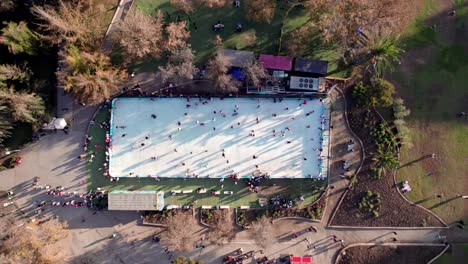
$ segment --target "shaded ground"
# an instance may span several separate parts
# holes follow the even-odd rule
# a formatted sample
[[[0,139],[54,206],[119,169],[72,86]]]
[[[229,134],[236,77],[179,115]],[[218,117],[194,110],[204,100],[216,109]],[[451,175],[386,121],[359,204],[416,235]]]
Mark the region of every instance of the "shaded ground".
[[[366,149],[366,158],[352,190],[349,191],[344,199],[333,220],[332,225],[371,226],[391,226],[395,227],[408,226],[442,226],[441,222],[427,212],[420,208],[415,207],[404,201],[395,188],[393,181],[393,177],[389,174],[384,176],[380,179],[374,179],[370,170],[372,165],[372,159],[370,155],[375,149],[375,144],[373,139],[370,135],[370,129],[376,125],[378,121],[377,116],[372,112],[368,115],[362,110],[351,107],[349,119],[351,127],[357,135],[363,142]],[[381,194],[381,208],[378,210],[379,216],[375,217],[370,214],[358,208],[358,204],[366,191],[370,191]],[[352,106],[350,91],[349,88],[346,93],[348,100],[348,105]]]
[[[428,159],[399,170],[397,177],[401,180],[408,180],[413,190],[405,195],[412,201],[432,210],[446,221],[451,222],[464,218],[468,219],[468,207],[466,202],[461,199],[454,199],[456,195],[466,193],[468,169],[466,162],[468,155],[468,119],[457,118],[456,113],[463,111],[467,112],[468,98],[468,91],[466,87],[468,80],[468,25],[468,2],[463,0],[453,1],[429,1],[422,17],[417,20],[404,39],[406,46],[407,53],[403,56],[401,65],[391,77],[398,88],[399,95],[403,97],[412,112],[408,121],[411,137],[411,144],[401,149],[401,164],[409,162],[425,154],[434,153],[438,156],[436,160]],[[457,13],[455,17],[448,16],[449,11],[455,7]],[[429,28],[433,23],[437,26],[435,31]],[[441,195],[443,199],[433,199],[437,195]]]
[[[408,263],[415,264],[426,264],[433,258],[443,250],[443,246],[366,246],[355,246],[357,247],[352,247],[346,250],[346,253],[338,263],[341,264],[373,264],[377,263],[382,264]]]
[[[169,0],[136,0],[135,7],[142,10],[146,13],[154,14],[158,8],[164,13],[167,21],[185,20],[190,21],[188,29],[191,31],[191,37],[188,41],[196,52],[195,64],[204,64],[217,48],[213,41],[218,33],[223,41],[223,47],[228,48],[247,50],[253,51],[257,53],[278,54],[281,31],[283,25],[283,36],[307,23],[310,19],[303,6],[297,6],[290,11],[288,16],[284,19],[286,12],[290,6],[287,1],[278,1],[277,7],[271,24],[251,22],[247,19],[244,4],[241,0],[241,8],[234,8],[231,1],[227,1],[225,8],[210,8],[198,6],[194,12],[188,15],[183,13],[178,12],[170,5]],[[313,43],[317,48],[314,52],[308,53],[308,57],[330,61],[328,70],[336,75],[342,76],[349,75],[349,72],[337,70],[338,65],[334,62],[339,59],[334,46],[318,47],[319,43]],[[134,66],[139,72],[148,71],[154,71],[155,66],[162,64],[163,60],[152,60],[148,59]],[[215,33],[211,28],[220,20],[225,26],[224,30]],[[239,21],[243,26],[243,31],[240,33],[235,32],[236,25]],[[257,37],[250,43],[248,36],[253,34]]]
[[[466,263],[466,260],[468,256],[468,245],[464,244],[466,245],[453,245],[440,257],[433,263],[435,264],[459,264]]]

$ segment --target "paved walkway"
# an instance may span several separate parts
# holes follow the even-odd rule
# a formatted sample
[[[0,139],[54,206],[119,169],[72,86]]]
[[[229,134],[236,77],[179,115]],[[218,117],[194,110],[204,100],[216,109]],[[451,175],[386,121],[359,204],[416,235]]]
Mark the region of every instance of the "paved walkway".
[[[86,178],[86,167],[76,157],[82,153],[82,146],[88,122],[96,107],[82,106],[75,103],[69,95],[64,95],[59,91],[57,114],[71,120],[72,127],[68,136],[61,132],[53,133],[26,147],[21,153],[24,163],[12,170],[0,172],[0,189],[13,189],[18,194],[16,203],[27,213],[33,216],[32,201],[45,199],[42,193],[31,188],[32,177],[41,176],[40,184],[60,185],[68,187],[70,191],[85,191],[85,186],[79,183]],[[69,246],[72,259],[94,258],[101,263],[152,263],[157,258],[159,263],[169,263],[169,258],[158,245],[150,242],[150,236],[155,232],[155,228],[139,225],[139,214],[135,212],[99,212],[94,215],[85,208],[61,208],[46,209],[44,216],[56,215],[69,222],[72,238]],[[335,188],[330,191],[327,207],[322,224],[306,222],[301,220],[285,220],[277,222],[274,227],[277,239],[264,253],[269,256],[277,257],[283,254],[312,255],[317,263],[332,263],[342,243],[333,243],[331,236],[335,235],[347,245],[360,242],[388,242],[395,236],[399,242],[420,243],[439,243],[437,236],[441,232],[451,242],[461,243],[467,241],[467,232],[453,232],[448,230],[440,229],[397,230],[397,235],[392,234],[390,229],[368,230],[344,228],[330,228],[326,225],[348,181],[340,177],[342,171],[334,165],[341,161],[337,158],[332,159],[332,172],[330,176],[330,182]],[[209,246],[188,255],[201,259],[204,263],[218,263],[222,257],[240,247],[253,250],[259,250],[247,231],[238,232],[235,240],[224,246]],[[343,128],[343,119],[339,99],[334,105],[332,120],[334,127],[332,135],[338,146],[349,139],[349,135]],[[296,239],[291,239],[291,235],[312,225],[318,229],[318,233],[308,233]],[[114,232],[120,234],[114,239],[107,239]],[[347,158],[354,160],[355,166],[358,162],[355,157],[351,156]],[[315,249],[308,249],[307,245],[315,245]]]
[[[105,38],[102,47],[102,49],[106,51],[110,51],[112,49],[113,45],[109,38],[116,29],[115,25],[119,23],[119,22],[123,20],[133,4],[134,0],[119,0],[119,4],[115,12],[112,20],[105,34]]]

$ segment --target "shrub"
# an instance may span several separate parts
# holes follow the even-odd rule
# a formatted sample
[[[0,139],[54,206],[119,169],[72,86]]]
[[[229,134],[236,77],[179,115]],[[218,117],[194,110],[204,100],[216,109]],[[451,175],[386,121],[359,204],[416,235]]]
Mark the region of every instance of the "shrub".
[[[373,192],[369,190],[364,193],[363,194],[359,203],[358,204],[359,209],[364,212],[373,213],[371,214],[375,217],[379,217],[378,210],[380,209],[381,205],[380,193],[373,193]]]
[[[246,220],[245,217],[245,211],[238,210],[237,213],[237,220],[238,224],[243,225],[244,225]]]
[[[369,88],[362,83],[364,82],[360,82],[356,84],[353,89],[352,94],[353,99],[356,101],[357,106],[361,107],[365,107],[369,105],[370,101],[369,94]]]
[[[379,212],[378,212],[374,210],[372,212],[374,217],[379,217]]]
[[[378,148],[382,148],[389,147],[393,149],[395,149],[396,145],[396,141],[392,132],[382,123],[377,126],[371,130],[371,136],[373,137]]]

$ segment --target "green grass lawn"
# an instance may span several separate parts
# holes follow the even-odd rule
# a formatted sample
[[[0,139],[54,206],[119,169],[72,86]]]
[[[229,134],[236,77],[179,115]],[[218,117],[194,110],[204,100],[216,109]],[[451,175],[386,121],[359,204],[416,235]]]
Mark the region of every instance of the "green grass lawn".
[[[459,29],[459,22],[444,30],[453,30],[459,36],[450,40],[445,36],[445,32],[430,31],[422,25],[414,26],[410,32],[405,38],[408,53],[415,56],[407,56],[406,60],[414,62],[404,63],[392,76],[399,88],[399,94],[407,103],[412,112],[408,120],[413,146],[403,148],[401,154],[403,164],[429,153],[437,153],[437,160],[426,160],[398,171],[398,180],[409,180],[413,190],[406,195],[411,200],[417,202],[433,211],[448,222],[468,217],[466,202],[461,199],[453,199],[457,193],[466,195],[468,183],[467,177],[468,173],[467,161],[468,157],[468,122],[455,117],[457,112],[466,111],[468,74],[468,56],[466,42],[468,38],[466,28]],[[426,8],[427,12],[426,17],[431,15],[430,9]],[[434,198],[438,194],[444,195],[441,199]],[[467,19],[466,15],[457,19]],[[434,173],[434,176],[427,176],[428,173]]]
[[[197,206],[208,205],[229,205],[233,208],[243,205],[247,205],[253,207],[259,207],[258,202],[258,198],[269,197],[279,194],[296,198],[303,195],[305,199],[301,206],[307,205],[315,201],[319,196],[321,192],[319,189],[326,186],[326,181],[313,181],[309,179],[277,179],[265,180],[262,184],[262,190],[257,194],[249,192],[243,180],[237,185],[230,179],[226,179],[223,183],[218,179],[161,179],[160,183],[152,179],[147,179],[143,178],[139,179],[122,178],[117,182],[110,182],[108,178],[104,177],[102,170],[98,170],[104,162],[105,158],[105,154],[103,149],[98,150],[93,147],[97,144],[103,144],[105,137],[105,130],[101,128],[98,124],[105,120],[109,120],[110,114],[108,108],[102,108],[96,117],[96,124],[90,128],[89,135],[93,138],[89,145],[89,150],[95,152],[95,160],[87,165],[88,173],[88,186],[89,190],[95,190],[98,186],[109,191],[114,190],[153,190],[164,191],[166,195],[165,200],[166,205],[171,204],[184,205],[196,202]],[[206,188],[207,190],[224,191],[233,191],[235,194],[229,195],[210,196],[209,192],[205,194],[199,194],[194,191],[199,188]],[[174,196],[169,196],[170,190],[194,190],[193,194],[181,194]],[[225,186],[221,190],[221,185]]]
[[[217,49],[213,41],[217,33],[223,40],[223,47],[228,48],[255,51],[257,54],[262,53],[278,55],[280,34],[282,24],[284,21],[283,35],[287,37],[287,33],[296,29],[308,22],[309,17],[303,7],[296,7],[292,9],[284,20],[285,14],[289,6],[282,3],[278,3],[273,20],[270,24],[251,22],[246,17],[244,7],[239,8],[235,8],[229,3],[223,8],[218,9],[216,8],[198,7],[194,12],[188,15],[178,12],[170,5],[169,0],[136,0],[135,7],[148,14],[154,15],[159,8],[165,15],[167,21],[176,21],[177,18],[191,22],[190,27],[191,35],[189,42],[196,53],[195,64],[204,64]],[[350,73],[346,71],[337,70],[337,64],[334,62],[338,59],[338,55],[333,47],[319,48],[317,43],[317,50],[312,47],[305,57],[326,60],[330,60],[329,71],[334,73],[334,75],[342,77]],[[148,59],[134,65],[135,70],[140,72],[149,71],[154,71],[156,67],[161,64],[161,61]],[[217,21],[221,21],[225,26],[225,30],[218,32],[213,32],[212,27]],[[245,36],[251,34],[255,34],[256,38],[255,42],[251,46],[246,40]],[[238,22],[242,23],[244,29],[242,33],[235,32],[235,27]]]

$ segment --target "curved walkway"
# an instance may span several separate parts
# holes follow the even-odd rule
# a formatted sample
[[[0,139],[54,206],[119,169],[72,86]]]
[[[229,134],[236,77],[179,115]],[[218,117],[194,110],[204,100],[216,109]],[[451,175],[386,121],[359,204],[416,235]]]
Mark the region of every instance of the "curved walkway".
[[[446,237],[449,242],[460,243],[468,241],[466,232],[456,232],[452,230],[432,228],[428,229],[398,230],[395,236],[392,229],[380,228],[371,230],[348,228],[333,228],[326,225],[331,214],[346,189],[348,181],[340,176],[340,144],[346,143],[350,136],[348,132],[342,129],[345,121],[339,95],[333,93],[335,100],[332,118],[333,129],[332,136],[338,147],[331,162],[330,185],[335,187],[329,191],[327,207],[324,213],[322,224],[294,219],[280,221],[274,224],[275,239],[272,244],[264,253],[269,256],[276,257],[282,254],[312,255],[316,263],[332,263],[341,247],[341,243],[334,243],[332,235],[344,240],[346,245],[357,243],[377,243],[396,237],[398,242],[440,244],[438,234]],[[41,191],[34,190],[30,185],[34,176],[41,177],[39,185],[45,184],[69,187],[70,191],[85,191],[85,185],[79,183],[86,177],[85,164],[76,158],[82,153],[82,146],[88,122],[95,108],[77,104],[67,95],[59,94],[61,104],[58,108],[58,116],[66,116],[72,123],[71,132],[67,135],[61,132],[47,136],[28,146],[22,151],[23,164],[14,169],[0,172],[0,189],[13,189],[18,194],[16,203],[28,214],[32,215],[32,201],[48,199]],[[141,226],[138,212],[99,212],[94,215],[85,208],[60,207],[47,210],[42,214],[46,217],[57,215],[68,222],[73,237],[68,246],[73,260],[91,256],[97,259],[99,263],[136,263],[152,263],[156,258],[160,264],[169,263],[168,255],[155,243],[151,243],[149,238],[155,231],[154,227]],[[196,250],[189,255],[201,260],[205,263],[218,263],[223,256],[240,247],[256,250],[260,249],[251,238],[247,230],[238,233],[235,240],[224,246],[209,246]],[[307,232],[295,239],[290,238],[293,233],[302,231],[313,225],[319,232]],[[356,152],[351,154],[345,153],[354,163],[353,170],[359,167],[359,154]],[[107,239],[111,233],[118,233],[117,238],[111,240]]]

